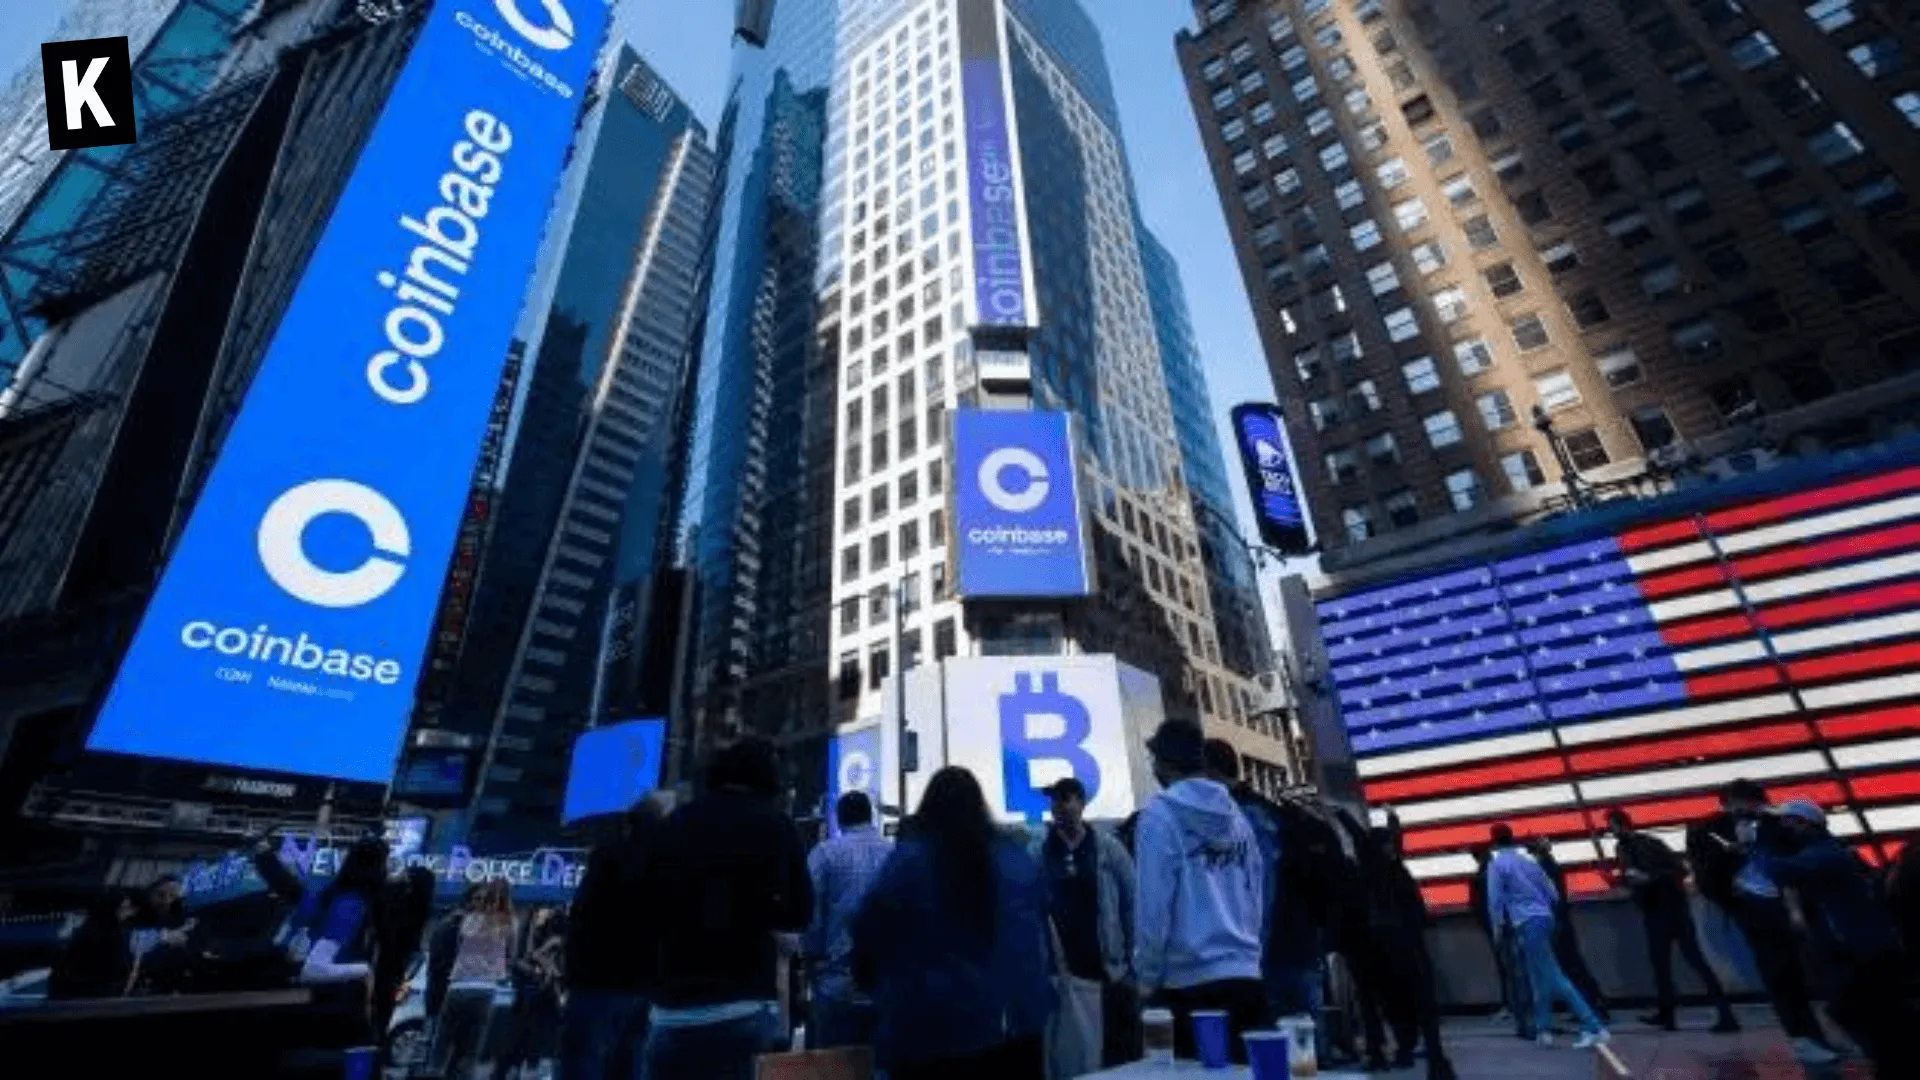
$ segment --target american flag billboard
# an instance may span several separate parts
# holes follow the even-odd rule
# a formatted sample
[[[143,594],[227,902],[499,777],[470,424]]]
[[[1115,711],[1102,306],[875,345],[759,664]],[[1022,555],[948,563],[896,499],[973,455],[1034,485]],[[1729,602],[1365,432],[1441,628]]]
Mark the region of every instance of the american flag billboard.
[[[1828,808],[1834,833],[1853,839],[1872,862],[1890,856],[1920,824],[1920,467],[1908,467],[1323,600],[1316,604],[1333,686],[1366,798],[1379,818],[1392,806],[1403,824],[1410,866],[1432,903],[1464,904],[1474,864],[1468,850],[1503,820],[1519,834],[1551,838],[1574,893],[1610,888],[1595,866],[1612,848],[1600,838],[1607,809],[1619,806],[1679,850],[1683,825],[1714,810],[1718,786],[1742,776],[1765,784],[1776,799],[1810,797]]]

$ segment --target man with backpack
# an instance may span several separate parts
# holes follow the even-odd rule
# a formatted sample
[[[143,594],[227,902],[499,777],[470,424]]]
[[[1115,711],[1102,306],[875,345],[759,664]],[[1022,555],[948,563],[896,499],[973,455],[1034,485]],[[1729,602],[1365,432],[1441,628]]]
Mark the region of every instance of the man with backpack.
[[[1616,866],[1619,877],[1626,883],[1641,909],[1658,994],[1656,1012],[1642,1019],[1650,1025],[1676,1031],[1676,996],[1672,968],[1672,953],[1675,948],[1699,977],[1719,1012],[1713,1033],[1732,1033],[1741,1030],[1719,979],[1703,955],[1685,888],[1687,872],[1683,860],[1656,836],[1635,830],[1628,812],[1616,807],[1607,813],[1607,825],[1616,842]]]

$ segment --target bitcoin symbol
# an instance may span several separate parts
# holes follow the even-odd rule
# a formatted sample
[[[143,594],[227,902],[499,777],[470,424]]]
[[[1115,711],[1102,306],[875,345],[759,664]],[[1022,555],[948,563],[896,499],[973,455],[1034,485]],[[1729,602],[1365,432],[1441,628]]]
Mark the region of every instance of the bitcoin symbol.
[[[1013,692],[999,696],[1004,791],[1007,811],[1020,814],[1031,823],[1041,823],[1050,804],[1047,795],[1033,786],[1030,765],[1038,760],[1066,761],[1072,775],[1085,785],[1089,804],[1097,797],[1101,784],[1098,764],[1083,746],[1091,734],[1092,720],[1082,701],[1060,690],[1058,673],[1041,673],[1038,691],[1031,673],[1016,673]],[[1035,736],[1032,719],[1041,716],[1059,717],[1063,730],[1056,736]]]

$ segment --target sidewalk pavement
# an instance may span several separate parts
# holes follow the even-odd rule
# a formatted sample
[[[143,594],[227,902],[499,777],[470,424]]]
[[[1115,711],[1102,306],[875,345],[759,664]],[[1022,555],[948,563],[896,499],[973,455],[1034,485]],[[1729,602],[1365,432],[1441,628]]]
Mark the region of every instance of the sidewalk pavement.
[[[1864,1060],[1849,1057],[1836,1067],[1815,1070],[1798,1065],[1768,1008],[1754,1007],[1738,1009],[1745,1031],[1731,1036],[1709,1034],[1714,1014],[1707,1008],[1683,1010],[1680,1032],[1666,1033],[1626,1019],[1617,1024],[1611,1048],[1629,1068],[1632,1080],[1872,1080],[1872,1070]],[[1494,1027],[1485,1018],[1451,1020],[1442,1032],[1460,1080],[1595,1080],[1595,1053],[1570,1049],[1572,1035],[1563,1035],[1554,1048],[1542,1048],[1514,1037],[1510,1026]],[[1424,1080],[1423,1064],[1414,1070],[1369,1075]]]

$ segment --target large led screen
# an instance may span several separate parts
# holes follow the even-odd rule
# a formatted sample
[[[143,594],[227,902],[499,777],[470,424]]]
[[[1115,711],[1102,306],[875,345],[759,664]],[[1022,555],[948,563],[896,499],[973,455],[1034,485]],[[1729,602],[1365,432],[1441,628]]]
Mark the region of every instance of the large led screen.
[[[1490,825],[1505,820],[1521,835],[1551,838],[1574,892],[1598,892],[1611,887],[1595,867],[1612,849],[1601,837],[1606,810],[1619,806],[1680,851],[1684,825],[1715,810],[1717,787],[1743,776],[1765,784],[1776,800],[1808,796],[1829,809],[1832,831],[1855,841],[1869,861],[1888,859],[1920,824],[1920,467],[1909,467],[1626,530],[1602,537],[1320,601],[1317,608],[1334,688],[1367,799],[1378,818],[1391,806],[1402,821],[1411,867],[1433,902],[1465,903],[1472,845],[1487,841]]]

